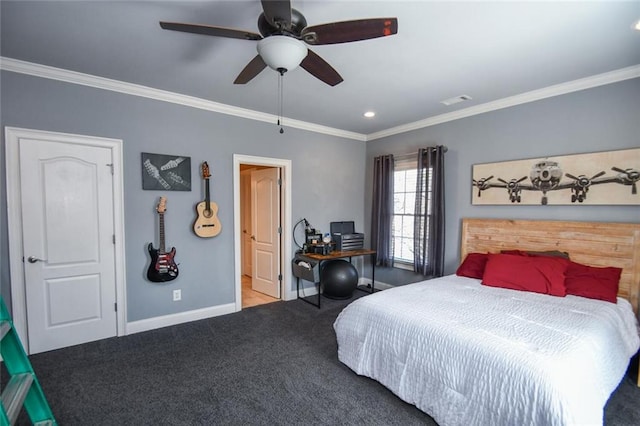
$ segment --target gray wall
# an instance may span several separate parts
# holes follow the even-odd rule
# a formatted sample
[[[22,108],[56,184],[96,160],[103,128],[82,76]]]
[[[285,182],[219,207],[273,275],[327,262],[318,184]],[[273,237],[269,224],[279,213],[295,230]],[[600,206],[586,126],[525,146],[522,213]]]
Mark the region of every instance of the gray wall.
[[[234,302],[233,175],[233,154],[252,155],[292,160],[292,219],[294,223],[304,217],[324,232],[328,232],[330,220],[353,220],[362,227],[363,213],[366,144],[362,142],[287,128],[282,136],[275,125],[137,97],[3,71],[1,75],[1,128],[8,126],[122,139],[124,155],[126,259],[128,322]],[[192,192],[142,191],[140,152],[186,155],[192,158]],[[152,284],[144,278],[149,259],[145,246],[152,241],[157,246],[157,225],[155,207],[160,194],[168,197],[166,220],[166,244],[177,248],[180,276],[169,284]],[[217,238],[201,239],[193,235],[194,205],[203,199],[198,165],[206,159],[212,171],[211,197],[219,206],[218,216],[224,228]],[[0,155],[0,175],[3,179],[0,191],[0,256],[1,292],[10,307],[10,286],[7,232],[4,141]],[[174,288],[182,288],[182,303],[171,302],[171,293]]]
[[[464,217],[499,217],[633,222],[640,222],[640,207],[630,206],[471,206],[471,170],[472,164],[640,147],[640,78],[484,114],[365,143],[288,128],[282,136],[273,125],[166,103],[3,71],[0,75],[2,127],[9,126],[117,138],[124,140],[125,215],[128,317],[131,321],[234,302],[233,235],[232,157],[233,153],[289,159],[293,162],[292,221],[305,217],[324,233],[332,220],[355,220],[357,230],[370,234],[371,167],[374,156],[387,153],[403,154],[416,151],[418,147],[441,144],[449,148],[446,158],[447,215],[446,272],[453,273],[458,264],[460,219]],[[141,190],[140,152],[165,153],[192,156],[192,192],[168,192],[167,244],[177,248],[181,276],[172,284],[160,285],[149,283],[143,276],[149,261],[145,245],[157,239],[154,207],[161,192]],[[212,170],[212,198],[220,206],[219,217],[225,230],[215,239],[200,239],[193,234],[194,206],[201,198],[198,164],[207,160]],[[6,211],[6,188],[3,180],[0,190],[0,290],[10,306],[10,290]],[[405,271],[376,268],[376,280],[397,285],[420,280],[419,276]],[[183,293],[183,303],[171,303],[171,290],[179,287]],[[4,142],[0,154],[0,176],[5,177]]]
[[[446,273],[454,273],[459,261],[459,232],[461,217],[516,218],[627,222],[640,222],[640,206],[586,206],[582,205],[560,206],[471,206],[472,164],[634,148],[640,147],[640,78],[499,110],[373,141],[367,143],[367,159],[365,205],[366,230],[370,229],[372,174],[373,159],[376,155],[411,153],[424,146],[443,145],[449,147],[445,156],[446,178]],[[395,285],[417,281],[421,278],[412,273],[395,269],[376,268],[376,280]]]

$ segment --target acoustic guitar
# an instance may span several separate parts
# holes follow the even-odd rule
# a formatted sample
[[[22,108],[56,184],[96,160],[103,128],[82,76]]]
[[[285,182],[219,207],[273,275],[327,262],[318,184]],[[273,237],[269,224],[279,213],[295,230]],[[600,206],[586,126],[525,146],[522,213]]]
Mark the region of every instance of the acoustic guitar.
[[[197,217],[193,227],[196,235],[203,238],[214,237],[221,233],[222,227],[217,215],[218,209],[217,203],[210,201],[210,188],[209,184],[210,172],[207,162],[202,162],[202,176],[205,181],[205,201],[198,203],[196,207]]]
[[[153,282],[165,282],[173,280],[177,277],[179,272],[175,260],[176,249],[173,246],[170,251],[166,253],[165,246],[165,239],[164,216],[166,209],[166,197],[161,197],[156,210],[159,216],[159,248],[155,250],[153,243],[149,243],[148,248],[151,258],[151,262],[147,271],[147,278]]]

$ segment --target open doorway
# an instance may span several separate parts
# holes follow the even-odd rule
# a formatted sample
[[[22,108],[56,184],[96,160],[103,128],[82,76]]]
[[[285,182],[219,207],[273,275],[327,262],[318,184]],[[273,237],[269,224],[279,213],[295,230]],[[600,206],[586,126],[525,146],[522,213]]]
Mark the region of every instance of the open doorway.
[[[280,239],[277,231],[272,236],[268,229],[277,229],[281,227],[280,212],[280,194],[278,181],[280,174],[280,168],[248,164],[240,164],[240,216],[242,233],[241,237],[242,309],[274,302],[280,300],[279,275],[279,256],[272,257],[274,253],[278,255],[280,248]],[[257,234],[261,234],[269,240],[268,255],[271,259],[266,262],[267,272],[262,284],[257,276],[261,271],[254,271],[254,261],[261,253],[254,253],[259,243]],[[277,194],[271,194],[272,185],[274,180]],[[265,205],[270,206],[269,211],[263,211]],[[263,226],[267,228],[259,232],[258,226]],[[275,263],[277,270],[272,271],[272,264]],[[265,176],[266,181],[262,182],[259,176]],[[256,216],[257,215],[267,219],[260,221]],[[257,206],[258,202],[261,206]]]
[[[234,202],[235,246],[236,310],[280,300],[288,300],[291,296],[287,290],[288,274],[284,273],[285,269],[285,254],[290,250],[290,239],[287,231],[290,227],[290,193],[287,178],[290,174],[290,161],[260,157],[234,155]]]

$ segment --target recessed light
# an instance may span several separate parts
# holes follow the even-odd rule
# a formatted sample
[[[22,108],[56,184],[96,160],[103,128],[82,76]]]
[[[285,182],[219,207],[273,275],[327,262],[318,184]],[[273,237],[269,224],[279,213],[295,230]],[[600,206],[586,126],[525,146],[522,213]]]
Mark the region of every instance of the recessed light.
[[[365,118],[371,118],[375,116],[376,114],[376,113],[372,111],[368,111],[363,114]]]
[[[640,31],[640,20],[639,20],[635,23],[634,28],[634,29]]]
[[[467,101],[472,99],[473,98],[467,95],[461,95],[455,97],[444,100],[439,103],[441,103],[447,106],[449,106],[460,102]]]

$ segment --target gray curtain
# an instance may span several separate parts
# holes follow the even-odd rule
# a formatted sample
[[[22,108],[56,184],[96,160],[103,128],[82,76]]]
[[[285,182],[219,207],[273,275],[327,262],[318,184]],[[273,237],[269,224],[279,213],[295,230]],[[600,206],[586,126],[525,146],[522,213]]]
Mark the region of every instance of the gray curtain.
[[[441,277],[444,272],[445,222],[444,175],[444,155],[447,147],[438,146],[421,149],[418,152],[415,214],[414,231],[414,271],[428,277]]]
[[[377,251],[377,257],[376,265],[387,267],[392,266],[393,261],[392,242],[393,196],[394,192],[394,159],[393,155],[385,155],[374,158],[373,184],[373,194],[371,232],[372,248]]]

